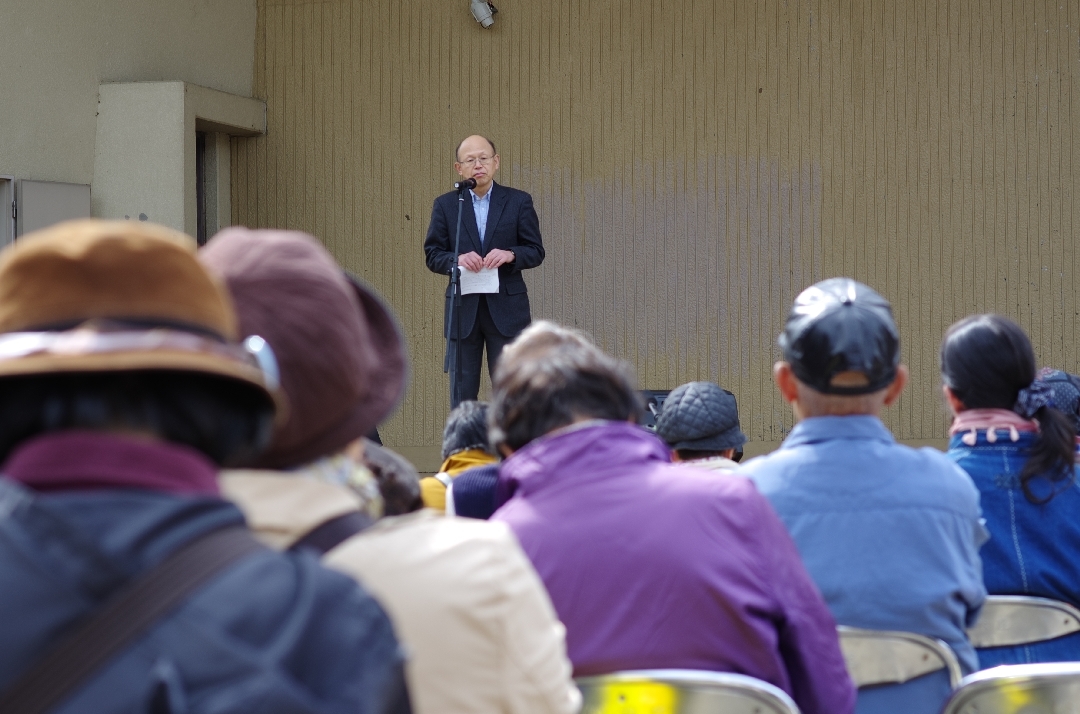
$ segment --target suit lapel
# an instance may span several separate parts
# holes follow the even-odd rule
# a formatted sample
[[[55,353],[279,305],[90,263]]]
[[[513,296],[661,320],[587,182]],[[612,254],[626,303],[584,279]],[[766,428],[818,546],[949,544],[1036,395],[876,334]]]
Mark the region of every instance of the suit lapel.
[[[466,192],[466,200],[462,208],[462,223],[467,240],[463,240],[463,244],[460,252],[463,254],[471,251],[483,255],[482,248],[479,239],[479,235],[472,200],[472,192]],[[468,244],[471,239],[471,246]]]
[[[507,195],[494,181],[491,188],[491,193],[489,213],[485,231],[484,254],[493,246],[493,239],[495,235],[495,231],[506,203]]]

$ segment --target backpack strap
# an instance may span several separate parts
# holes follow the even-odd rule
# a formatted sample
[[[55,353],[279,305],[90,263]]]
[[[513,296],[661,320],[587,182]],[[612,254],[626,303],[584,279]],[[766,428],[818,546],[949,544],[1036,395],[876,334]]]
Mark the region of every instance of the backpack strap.
[[[314,551],[320,556],[328,552],[350,537],[368,528],[374,524],[374,519],[365,513],[358,511],[352,511],[323,522],[302,536],[287,549],[293,553],[305,549]]]
[[[198,589],[230,565],[244,557],[264,549],[243,526],[232,526],[210,532],[185,545],[123,587],[86,620],[13,683],[0,697],[0,710],[6,714],[44,714],[60,704],[123,649],[182,604]]]
[[[452,483],[453,479],[448,473],[444,472],[437,472],[433,477],[437,480],[445,486],[443,487],[449,488],[450,484]]]

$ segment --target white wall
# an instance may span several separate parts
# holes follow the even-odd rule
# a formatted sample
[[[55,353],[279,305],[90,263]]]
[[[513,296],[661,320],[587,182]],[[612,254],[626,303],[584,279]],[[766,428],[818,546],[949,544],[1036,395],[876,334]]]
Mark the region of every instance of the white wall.
[[[250,136],[265,133],[266,109],[264,101],[239,96],[180,81],[159,82],[106,83],[99,86],[96,151],[93,182],[93,215],[101,218],[149,220],[195,236],[197,229],[196,168],[196,130],[207,131],[212,150],[208,148],[206,159],[216,165],[207,168],[212,176],[206,188],[208,195],[208,228],[215,229],[228,224],[228,208],[219,205],[222,196],[229,196],[228,141],[221,133]]]
[[[0,175],[13,175],[19,178],[91,184],[94,178],[96,123],[99,83],[180,80],[243,96],[251,96],[256,16],[256,0],[95,0],[89,3],[66,0],[4,0],[0,5]]]

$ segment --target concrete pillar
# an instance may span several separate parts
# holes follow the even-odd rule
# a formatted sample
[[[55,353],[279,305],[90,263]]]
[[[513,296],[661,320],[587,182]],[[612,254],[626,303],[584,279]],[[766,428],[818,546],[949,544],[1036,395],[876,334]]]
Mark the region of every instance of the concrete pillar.
[[[266,133],[265,103],[260,100],[234,95],[183,82],[106,83],[99,86],[99,93],[92,207],[93,216],[153,221],[195,236],[197,229],[196,163],[196,131],[208,131],[206,203],[208,233],[229,224],[231,211],[229,135],[251,136]]]

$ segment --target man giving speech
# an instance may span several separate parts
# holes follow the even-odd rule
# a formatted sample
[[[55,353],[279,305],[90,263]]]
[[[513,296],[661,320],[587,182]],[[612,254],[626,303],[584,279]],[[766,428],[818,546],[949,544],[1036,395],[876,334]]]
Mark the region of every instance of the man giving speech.
[[[456,394],[451,397],[451,407],[465,400],[475,400],[478,396],[483,350],[487,348],[489,374],[493,373],[501,350],[531,322],[527,288],[520,271],[538,266],[545,257],[537,216],[530,194],[497,184],[492,180],[499,167],[499,157],[493,143],[483,136],[474,135],[466,138],[456,147],[454,169],[464,180],[473,179],[477,184],[467,191],[462,214],[460,252],[457,263],[463,270],[478,273],[483,269],[498,269],[498,292],[463,294],[455,324],[450,324],[450,287],[446,290],[445,335],[451,338],[450,349],[456,350],[460,341],[460,360]],[[454,234],[457,218],[458,191],[451,191],[434,200],[431,220],[424,243],[427,267],[436,274],[450,275],[454,266]]]

